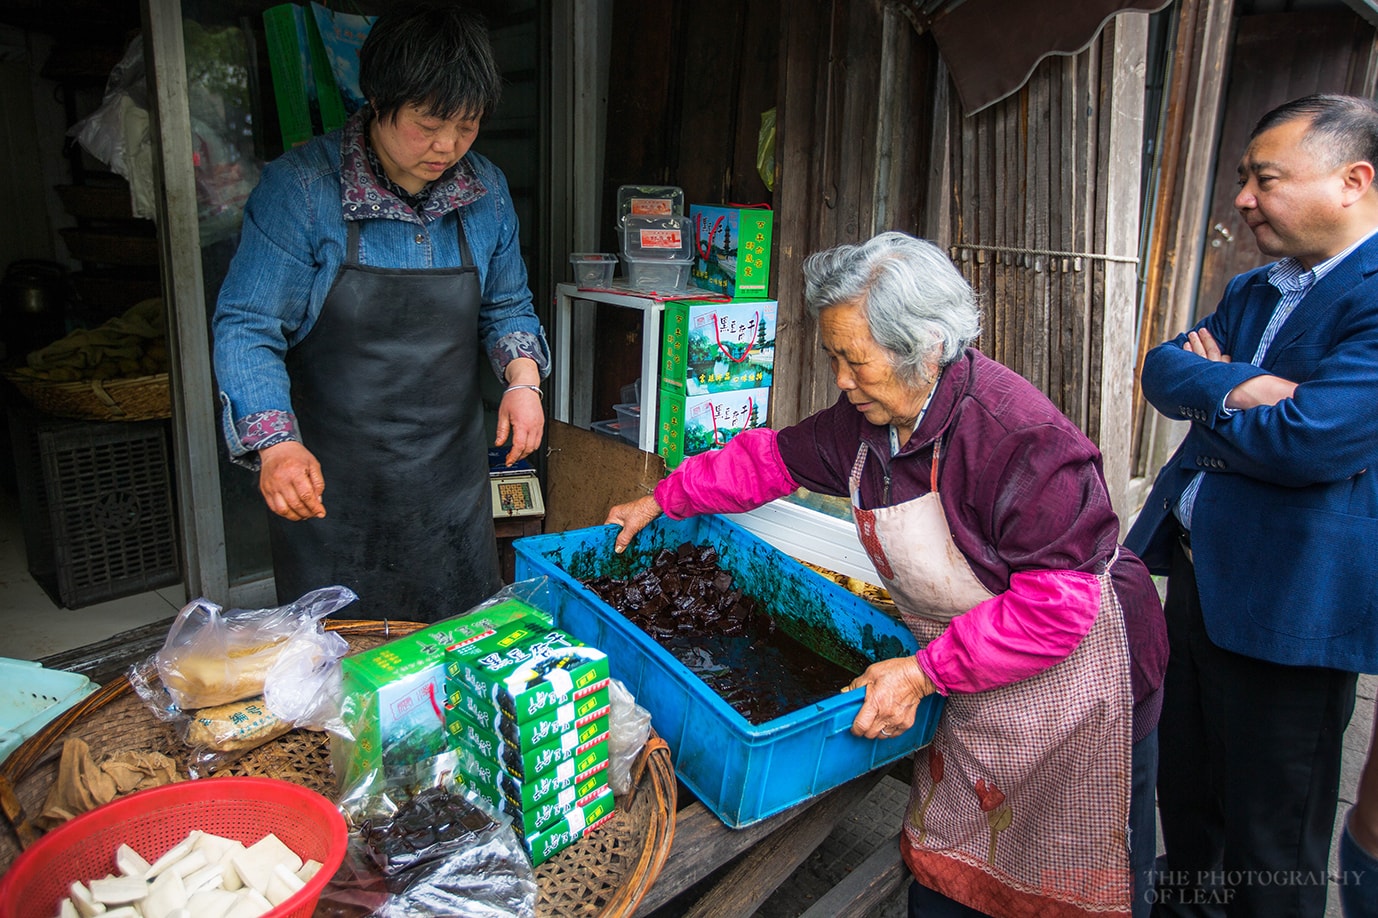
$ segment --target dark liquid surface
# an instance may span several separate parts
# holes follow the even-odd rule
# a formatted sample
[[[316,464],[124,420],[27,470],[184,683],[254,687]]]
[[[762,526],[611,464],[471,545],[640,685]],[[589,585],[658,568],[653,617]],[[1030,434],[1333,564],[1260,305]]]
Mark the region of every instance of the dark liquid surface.
[[[850,682],[854,674],[813,652],[781,630],[761,602],[733,587],[733,576],[718,565],[717,552],[710,546],[695,546],[686,541],[674,551],[660,551],[649,568],[625,580],[602,577],[585,580],[585,585],[659,643],[751,723],[759,725],[832,696]]]

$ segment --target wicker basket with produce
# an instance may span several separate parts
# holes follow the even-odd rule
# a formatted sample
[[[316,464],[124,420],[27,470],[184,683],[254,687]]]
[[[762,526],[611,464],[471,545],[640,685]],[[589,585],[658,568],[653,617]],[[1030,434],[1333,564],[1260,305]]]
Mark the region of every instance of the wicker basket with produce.
[[[86,420],[135,421],[170,417],[171,411],[168,350],[162,298],[151,298],[136,304],[124,313],[95,328],[74,330],[58,341],[27,355],[26,365],[4,371],[6,377],[37,409],[56,416]]]

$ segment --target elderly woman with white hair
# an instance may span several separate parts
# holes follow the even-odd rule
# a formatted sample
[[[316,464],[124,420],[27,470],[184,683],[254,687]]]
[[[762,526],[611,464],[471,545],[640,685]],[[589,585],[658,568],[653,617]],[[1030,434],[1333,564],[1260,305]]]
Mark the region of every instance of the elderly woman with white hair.
[[[858,245],[841,245],[805,259],[805,297],[841,393],[837,403],[784,430],[745,430],[721,450],[689,458],[646,497],[613,508],[607,522],[621,525],[619,552],[662,511],[676,519],[700,513],[741,512],[802,488],[851,498],[860,539],[902,616],[923,645],[917,655],[876,662],[845,688],[866,690],[852,732],[873,739],[911,727],[919,701],[934,691],[948,697],[933,743],[918,753],[900,848],[915,881],[910,890],[910,915],[1067,916],[1148,913],[1155,842],[1156,729],[1167,650],[1161,605],[1145,566],[1118,543],[1119,523],[1110,503],[1096,446],[1028,381],[969,346],[979,333],[979,312],[970,288],[939,248],[902,233],[888,231]]]

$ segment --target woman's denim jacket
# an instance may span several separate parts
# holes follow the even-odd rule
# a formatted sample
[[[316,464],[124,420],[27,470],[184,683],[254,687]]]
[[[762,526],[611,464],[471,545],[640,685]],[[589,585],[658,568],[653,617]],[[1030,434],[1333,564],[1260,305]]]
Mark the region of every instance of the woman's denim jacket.
[[[379,267],[415,269],[454,267],[461,263],[455,220],[461,218],[478,271],[482,297],[478,332],[500,381],[509,361],[522,355],[536,360],[543,378],[550,372],[549,348],[535,312],[520,249],[518,220],[504,174],[486,158],[470,150],[450,177],[438,180],[419,215],[379,185],[368,165],[363,143],[364,108],[340,130],[309,141],[268,164],[246,204],[240,242],[220,292],[213,322],[214,360],[223,411],[224,434],[233,460],[256,468],[258,449],[298,437],[284,355],[310,332],[346,255],[346,219],[360,220],[360,263]]]

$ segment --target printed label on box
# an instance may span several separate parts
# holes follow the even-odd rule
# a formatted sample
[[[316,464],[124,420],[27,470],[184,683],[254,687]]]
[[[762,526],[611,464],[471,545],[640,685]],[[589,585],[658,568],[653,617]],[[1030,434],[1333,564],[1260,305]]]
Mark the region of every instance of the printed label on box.
[[[504,714],[500,708],[478,697],[464,684],[447,681],[446,712],[447,720],[453,711],[460,713],[482,728],[504,738],[509,742],[525,748],[533,747],[549,741],[555,734],[585,719],[593,712],[606,707],[610,701],[607,679],[576,690],[572,699],[547,710],[546,714],[537,719],[521,722]]]
[[[455,681],[464,683],[478,696],[501,709],[510,717],[521,723],[539,719],[544,712],[567,701],[579,690],[608,679],[608,662],[604,652],[586,646],[559,629],[553,629],[504,650],[494,650],[470,660],[455,677]]]
[[[691,275],[694,285],[713,292],[738,298],[767,297],[770,271],[770,255],[773,227],[773,214],[771,210],[725,206],[691,205],[689,209],[695,252]]]
[[[614,815],[614,799],[610,788],[604,788],[588,801],[582,801],[564,817],[548,828],[524,837],[527,849],[531,856],[533,866],[537,866],[597,828]]]
[[[686,457],[722,447],[738,434],[747,429],[766,426],[770,389],[749,389],[690,396],[683,391],[663,385],[660,391],[658,453],[665,459],[667,468],[674,468]]]
[[[469,786],[484,788],[486,798],[498,806],[503,799],[519,810],[530,809],[554,794],[567,788],[576,787],[576,796],[583,797],[595,786],[592,782],[595,776],[607,772],[610,764],[608,756],[609,743],[596,744],[582,756],[566,760],[542,773],[524,781],[516,779],[495,763],[465,751],[457,757],[457,771]]]
[[[773,300],[747,300],[724,304],[690,300],[674,300],[665,302],[662,347],[661,381],[663,386],[683,387],[690,396],[752,388],[769,388],[772,383],[778,303]]]
[[[639,234],[640,245],[643,250],[651,250],[660,249],[679,250],[683,246],[681,230],[675,229],[640,229]]]
[[[628,202],[629,214],[640,216],[669,216],[674,214],[673,203],[669,198],[631,198]]]

